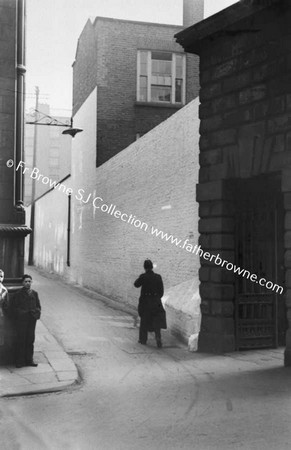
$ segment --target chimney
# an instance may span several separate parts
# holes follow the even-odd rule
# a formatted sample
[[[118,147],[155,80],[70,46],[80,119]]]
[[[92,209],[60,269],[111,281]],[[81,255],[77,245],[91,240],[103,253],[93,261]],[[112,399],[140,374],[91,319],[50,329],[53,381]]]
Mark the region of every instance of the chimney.
[[[203,20],[204,16],[204,0],[183,0],[183,27],[186,28],[194,24]]]

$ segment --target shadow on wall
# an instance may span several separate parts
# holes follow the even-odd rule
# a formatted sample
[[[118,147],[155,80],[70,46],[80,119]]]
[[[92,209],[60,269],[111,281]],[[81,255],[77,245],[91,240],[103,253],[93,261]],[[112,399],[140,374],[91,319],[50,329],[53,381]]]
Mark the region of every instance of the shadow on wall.
[[[168,327],[173,334],[184,341],[189,342],[190,336],[197,335],[197,338],[200,330],[201,315],[200,310],[200,303],[201,301],[199,293],[199,288],[197,284],[197,279],[193,278],[184,282],[167,289],[162,299],[167,313],[167,317]]]

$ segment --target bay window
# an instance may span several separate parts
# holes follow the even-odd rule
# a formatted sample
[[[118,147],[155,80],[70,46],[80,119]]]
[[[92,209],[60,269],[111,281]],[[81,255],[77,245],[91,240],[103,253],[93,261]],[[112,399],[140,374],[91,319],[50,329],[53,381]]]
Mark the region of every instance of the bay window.
[[[142,102],[147,102],[171,104],[185,104],[185,83],[186,61],[185,55],[176,53],[157,51],[139,50],[137,57],[137,101]]]

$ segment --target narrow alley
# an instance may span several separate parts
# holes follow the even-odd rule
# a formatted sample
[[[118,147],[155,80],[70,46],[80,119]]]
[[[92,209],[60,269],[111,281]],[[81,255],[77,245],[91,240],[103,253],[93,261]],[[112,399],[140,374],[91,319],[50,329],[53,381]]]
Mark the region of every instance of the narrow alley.
[[[188,352],[187,347],[164,331],[164,348],[156,348],[154,338],[150,339],[147,346],[139,346],[136,319],[130,314],[113,308],[53,278],[48,278],[29,268],[34,280],[33,286],[39,293],[43,308],[42,321],[73,360],[80,373],[81,382],[62,392],[22,397],[2,398],[0,403],[1,425],[1,449],[6,450],[79,450],[178,449],[230,449],[289,449],[291,434],[289,425],[291,416],[290,399],[290,370],[283,367],[283,349],[245,352],[217,356]]]

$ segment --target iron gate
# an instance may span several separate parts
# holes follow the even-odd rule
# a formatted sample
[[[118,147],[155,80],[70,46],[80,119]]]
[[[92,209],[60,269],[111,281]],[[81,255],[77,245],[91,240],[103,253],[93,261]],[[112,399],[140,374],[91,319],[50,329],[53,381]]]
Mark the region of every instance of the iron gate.
[[[249,278],[240,276],[236,278],[235,320],[236,326],[236,349],[276,347],[285,333],[284,324],[280,323],[284,320],[284,306],[281,299],[277,293],[267,289],[257,282],[262,278],[282,286],[283,260],[283,206],[279,180],[273,180],[262,178],[257,180],[244,180],[237,186],[236,231],[236,260],[239,266],[253,274],[257,274],[258,280],[253,282]],[[283,319],[278,323],[278,310]]]

